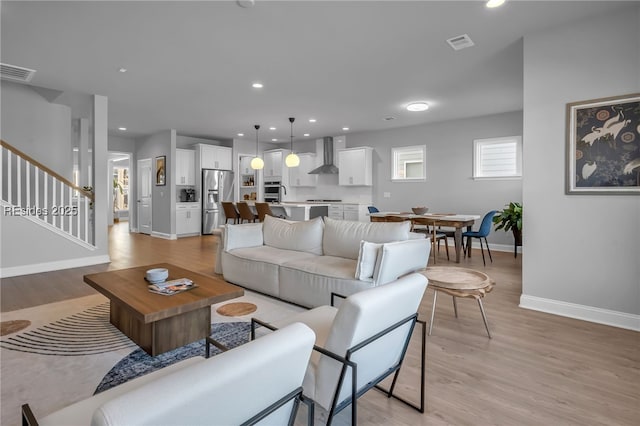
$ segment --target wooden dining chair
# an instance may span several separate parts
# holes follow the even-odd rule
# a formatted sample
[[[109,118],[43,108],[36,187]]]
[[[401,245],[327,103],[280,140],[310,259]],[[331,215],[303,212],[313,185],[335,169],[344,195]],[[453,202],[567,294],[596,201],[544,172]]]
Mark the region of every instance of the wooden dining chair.
[[[240,217],[240,216],[236,208],[232,202],[222,202],[223,209],[225,216],[225,225],[230,220],[232,220],[234,224],[235,224],[239,223]]]
[[[245,221],[254,222],[258,219],[258,215],[253,213],[249,206],[246,202],[240,202],[239,200],[236,204],[239,214],[241,223]]]
[[[267,215],[274,216],[273,212],[272,212],[268,203],[262,203],[256,202],[255,205],[259,222],[263,222],[264,220],[265,215]]]

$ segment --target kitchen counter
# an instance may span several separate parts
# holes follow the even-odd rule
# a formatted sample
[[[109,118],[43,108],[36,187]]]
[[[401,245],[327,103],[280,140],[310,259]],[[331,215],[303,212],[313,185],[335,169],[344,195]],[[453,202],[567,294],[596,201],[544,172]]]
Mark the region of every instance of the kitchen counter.
[[[333,203],[327,202],[287,202],[286,201],[279,203],[268,203],[274,215],[279,216],[284,216],[285,219],[299,221],[309,220],[319,216],[328,216],[328,208]],[[254,199],[247,202],[249,206],[253,207],[255,203]]]

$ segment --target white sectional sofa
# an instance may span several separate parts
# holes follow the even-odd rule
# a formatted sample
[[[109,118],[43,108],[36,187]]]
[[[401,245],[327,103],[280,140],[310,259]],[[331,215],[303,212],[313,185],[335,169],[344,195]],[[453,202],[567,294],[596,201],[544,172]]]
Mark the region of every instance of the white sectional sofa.
[[[263,223],[228,225],[222,231],[222,244],[217,263],[222,267],[216,271],[222,273],[226,281],[297,304],[308,307],[329,305],[332,292],[347,296],[369,288],[388,283],[403,275],[425,268],[429,257],[430,241],[422,235],[410,233],[410,223],[369,223],[318,218],[302,222],[293,222],[267,216]]]

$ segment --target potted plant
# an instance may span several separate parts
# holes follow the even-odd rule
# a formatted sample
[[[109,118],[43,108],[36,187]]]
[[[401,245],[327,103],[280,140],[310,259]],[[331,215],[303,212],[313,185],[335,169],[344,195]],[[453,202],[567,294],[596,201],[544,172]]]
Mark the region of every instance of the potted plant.
[[[512,230],[515,241],[514,252],[517,257],[517,246],[522,246],[522,204],[517,202],[511,202],[492,219],[496,230],[504,229],[505,232]]]

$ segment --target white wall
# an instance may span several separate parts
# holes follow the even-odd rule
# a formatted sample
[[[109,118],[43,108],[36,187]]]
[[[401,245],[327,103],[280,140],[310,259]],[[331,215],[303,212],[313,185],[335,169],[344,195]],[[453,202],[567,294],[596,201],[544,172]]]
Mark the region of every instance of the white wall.
[[[67,106],[49,102],[29,86],[2,80],[0,84],[1,96],[1,138],[11,145],[68,179],[72,181],[73,169],[73,158],[71,128],[71,108]]]
[[[523,260],[523,294],[521,300],[522,306],[633,328],[640,329],[640,197],[627,195],[565,195],[565,108],[567,103],[590,99],[640,92],[640,6],[635,4],[623,11],[526,36],[524,42],[524,160],[525,178],[523,188],[526,254]]]
[[[415,206],[428,206],[431,212],[452,212],[462,214],[476,214],[482,216],[489,211],[502,209],[509,201],[522,201],[522,180],[491,180],[477,181],[472,179],[473,139],[518,135],[522,135],[522,111],[508,113],[391,129],[384,131],[347,135],[346,142],[348,147],[359,146],[370,146],[375,148],[373,172],[374,173],[373,204],[381,210],[392,211],[408,211]],[[427,179],[423,182],[391,182],[391,147],[426,145],[427,167]],[[489,243],[502,244],[510,248],[513,244],[513,237],[510,233],[492,231],[488,238]],[[384,192],[390,192],[390,198],[384,198]]]
[[[157,133],[148,137],[142,138],[136,140],[136,153],[134,162],[141,159],[150,158],[152,161],[152,172],[154,175],[154,180],[152,186],[152,232],[158,236],[169,238],[175,235],[175,207],[176,197],[175,184],[173,178],[176,174],[172,171],[175,166],[176,132],[172,129]],[[165,179],[165,185],[159,187],[155,183],[155,159],[159,156],[166,156],[166,162],[165,166],[167,171]],[[131,200],[137,200],[137,188],[132,188]],[[137,209],[133,208],[130,212],[131,217],[130,220],[137,214]],[[137,228],[137,218],[135,227]]]

